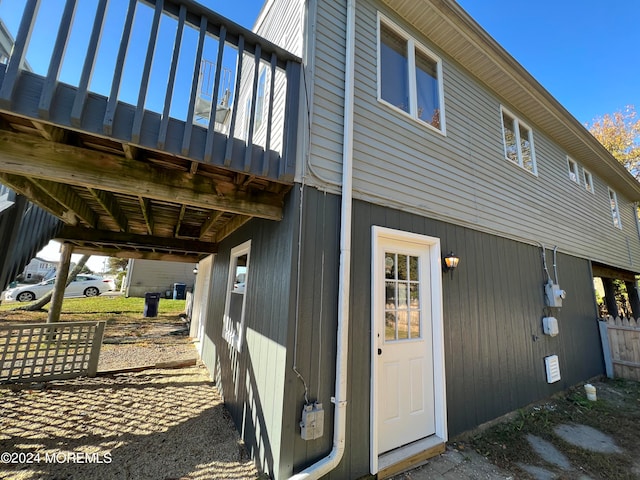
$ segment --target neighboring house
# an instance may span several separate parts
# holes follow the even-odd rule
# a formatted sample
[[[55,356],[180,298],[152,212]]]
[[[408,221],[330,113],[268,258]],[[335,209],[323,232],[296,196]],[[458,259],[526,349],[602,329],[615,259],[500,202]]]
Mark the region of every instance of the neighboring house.
[[[35,256],[27,265],[22,273],[23,277],[23,280],[27,282],[40,281],[46,278],[49,278],[54,275],[58,265],[58,262],[46,260]]]
[[[287,197],[281,222],[253,218],[219,244],[217,253],[200,263],[196,286],[192,333],[246,445],[261,470],[280,480],[311,466],[336,479],[390,474],[399,461],[406,467],[442,450],[447,439],[604,372],[593,286],[594,275],[631,281],[640,270],[640,243],[636,213],[640,185],[552,96],[452,0],[430,0],[307,2],[300,0],[268,1],[256,26],[257,33],[303,57],[305,87],[302,92],[296,184]],[[258,114],[269,110],[267,106],[240,102],[238,112],[246,112],[259,138]],[[452,250],[460,259],[458,269],[443,273],[442,257]],[[270,88],[260,69],[253,89]],[[542,323],[559,329],[557,336],[546,335]]]
[[[173,296],[174,285],[177,283],[184,284],[188,289],[192,289],[195,279],[194,271],[195,263],[190,263],[167,261],[160,261],[136,259],[130,259],[127,269],[127,275],[125,281],[124,292],[126,296],[137,297],[144,297],[145,293],[158,292],[165,296]]]

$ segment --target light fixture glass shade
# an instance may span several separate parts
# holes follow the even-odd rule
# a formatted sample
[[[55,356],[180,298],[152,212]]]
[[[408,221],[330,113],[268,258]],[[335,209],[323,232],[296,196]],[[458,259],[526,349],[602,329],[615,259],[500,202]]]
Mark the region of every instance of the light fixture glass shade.
[[[444,259],[445,265],[448,270],[453,269],[455,269],[458,265],[460,259],[452,252],[450,252]]]

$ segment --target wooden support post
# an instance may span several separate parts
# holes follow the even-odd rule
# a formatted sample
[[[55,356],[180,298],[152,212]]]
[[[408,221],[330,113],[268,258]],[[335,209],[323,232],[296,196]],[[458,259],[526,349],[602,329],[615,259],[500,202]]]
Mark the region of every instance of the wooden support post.
[[[73,250],[73,245],[68,243],[63,243],[62,248],[59,267],[56,273],[56,278],[48,316],[47,323],[55,323],[59,321],[67,279],[69,272],[71,257]]]
[[[605,303],[609,315],[615,318],[619,316],[617,304],[615,296],[615,287],[612,279],[603,277],[602,280],[605,292]]]
[[[637,320],[640,319],[640,299],[637,288],[637,282],[625,281],[625,285],[627,290],[628,295],[629,303],[631,307],[632,313],[633,318]]]

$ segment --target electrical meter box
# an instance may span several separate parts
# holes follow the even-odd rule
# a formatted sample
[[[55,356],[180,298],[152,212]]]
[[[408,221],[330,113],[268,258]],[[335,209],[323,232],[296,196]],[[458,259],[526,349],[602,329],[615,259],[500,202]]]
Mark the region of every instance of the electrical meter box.
[[[560,289],[559,285],[550,282],[545,285],[545,301],[548,307],[553,307],[557,308],[562,307],[562,301],[566,296],[566,291]]]
[[[302,419],[300,423],[302,440],[311,440],[319,438],[323,436],[324,415],[324,411],[321,403],[316,403],[304,405],[302,413]]]
[[[558,322],[555,317],[543,317],[543,330],[546,335],[555,336],[559,334]]]

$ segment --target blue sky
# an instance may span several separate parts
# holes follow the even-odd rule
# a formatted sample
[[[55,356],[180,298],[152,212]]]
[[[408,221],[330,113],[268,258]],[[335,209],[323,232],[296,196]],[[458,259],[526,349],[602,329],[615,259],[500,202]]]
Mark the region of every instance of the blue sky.
[[[458,0],[459,4],[500,44],[521,64],[566,108],[582,123],[589,122],[597,116],[623,109],[628,103],[640,110],[640,1],[634,0],[599,1],[591,0],[538,0],[530,3],[501,0]]]

